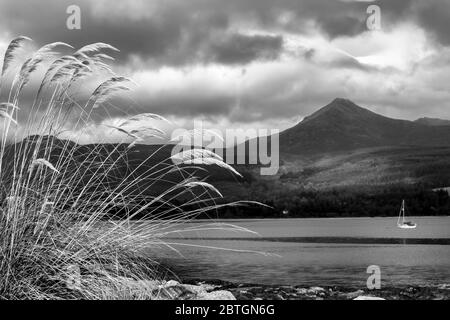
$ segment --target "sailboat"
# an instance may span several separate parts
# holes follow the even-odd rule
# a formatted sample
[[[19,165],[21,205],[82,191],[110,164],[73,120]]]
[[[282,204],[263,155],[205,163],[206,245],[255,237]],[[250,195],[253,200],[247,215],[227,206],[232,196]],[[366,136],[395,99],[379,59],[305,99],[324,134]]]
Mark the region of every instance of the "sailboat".
[[[403,199],[398,219],[397,224],[398,227],[404,229],[413,229],[417,227],[417,225],[411,221],[405,221],[405,202]]]

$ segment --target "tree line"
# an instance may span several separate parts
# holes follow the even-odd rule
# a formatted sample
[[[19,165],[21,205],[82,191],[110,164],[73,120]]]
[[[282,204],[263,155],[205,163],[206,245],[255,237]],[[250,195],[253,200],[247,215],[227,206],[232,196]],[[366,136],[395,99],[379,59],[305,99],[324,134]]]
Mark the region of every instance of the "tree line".
[[[402,200],[406,201],[407,216],[441,216],[450,214],[450,197],[447,191],[433,191],[426,186],[422,185],[407,186],[403,185],[393,185],[376,188],[369,186],[359,186],[335,188],[327,190],[318,190],[310,188],[303,188],[290,190],[284,189],[268,189],[264,192],[264,188],[252,193],[253,196],[251,200],[258,201],[266,206],[251,205],[223,208],[217,212],[219,218],[267,218],[290,217],[300,218],[305,217],[369,217],[398,216]],[[228,197],[227,201],[241,200]]]

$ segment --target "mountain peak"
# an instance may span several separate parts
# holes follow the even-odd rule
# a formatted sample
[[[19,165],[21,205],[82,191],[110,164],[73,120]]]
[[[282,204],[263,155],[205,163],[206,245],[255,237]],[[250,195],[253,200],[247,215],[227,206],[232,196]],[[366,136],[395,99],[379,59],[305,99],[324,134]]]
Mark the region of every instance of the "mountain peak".
[[[342,98],[336,98],[328,104],[309,116],[304,118],[303,123],[317,118],[321,116],[328,115],[333,118],[339,115],[344,116],[348,116],[352,118],[356,116],[356,117],[361,116],[368,116],[369,114],[373,114],[372,112],[359,106],[352,101],[348,99]]]
[[[342,98],[337,98],[308,117],[297,125],[282,132],[280,136],[280,146],[288,153],[316,153],[349,150],[355,150],[361,148],[368,148],[384,146],[450,146],[448,136],[450,132],[450,125],[443,125],[442,121],[425,121],[434,123],[438,122],[442,125],[419,125],[423,120],[416,123],[411,121],[389,118],[381,115],[359,106],[350,100]]]
[[[350,104],[354,104],[351,100],[344,98],[343,98],[338,97],[334,99],[330,104],[334,104],[335,105],[339,104],[341,105]]]
[[[352,101],[348,99],[342,98],[335,98],[334,100],[324,107],[324,108],[331,109],[342,109],[348,111],[354,110],[357,109],[364,109],[356,104]]]

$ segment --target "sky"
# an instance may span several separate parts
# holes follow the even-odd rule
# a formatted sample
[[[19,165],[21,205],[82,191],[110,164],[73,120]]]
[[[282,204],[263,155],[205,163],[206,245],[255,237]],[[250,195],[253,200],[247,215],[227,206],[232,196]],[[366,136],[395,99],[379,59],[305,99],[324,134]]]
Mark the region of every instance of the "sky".
[[[179,125],[189,127],[194,119],[204,121],[206,125],[215,128],[276,128],[282,130],[291,126],[337,97],[347,98],[364,107],[390,117],[413,120],[424,116],[450,119],[450,0],[382,0],[378,1],[328,0],[126,0],[119,1],[55,0],[28,1],[24,0],[0,0],[0,55],[4,52],[10,40],[19,35],[29,36],[36,47],[55,41],[65,41],[76,48],[94,42],[106,42],[120,49],[120,53],[114,53],[113,70],[131,78],[137,83],[124,109],[105,110],[96,121],[110,121],[131,113],[152,112],[165,116]],[[66,26],[67,15],[66,10],[69,5],[78,5],[81,10],[81,30],[69,30]],[[380,7],[380,30],[370,30],[366,22],[370,15],[366,8],[374,4]],[[94,135],[108,135],[102,131]]]

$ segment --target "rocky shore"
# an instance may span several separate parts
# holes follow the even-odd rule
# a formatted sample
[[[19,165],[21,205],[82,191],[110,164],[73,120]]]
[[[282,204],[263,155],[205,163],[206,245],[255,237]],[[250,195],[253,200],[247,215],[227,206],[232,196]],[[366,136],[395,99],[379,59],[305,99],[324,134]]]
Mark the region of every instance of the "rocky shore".
[[[333,286],[326,287],[284,286],[277,286],[246,284],[236,284],[219,280],[213,281],[189,280],[182,284],[172,280],[162,286],[166,292],[170,292],[167,298],[178,299],[195,299],[254,300],[446,300],[450,299],[450,284],[433,287],[427,287],[411,286],[399,288],[391,288],[387,287],[379,290],[372,290],[350,287],[346,288]]]
[[[325,286],[321,287],[317,286],[285,285],[280,286],[252,284],[239,284],[218,280],[186,280],[182,282],[174,280],[135,280],[124,277],[116,283],[117,296],[121,299],[156,300],[450,300],[450,284],[444,284],[437,286],[411,286],[394,288],[389,286],[378,290],[373,290],[351,287]]]

